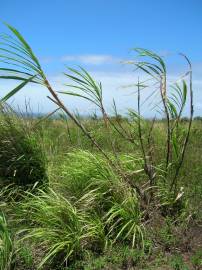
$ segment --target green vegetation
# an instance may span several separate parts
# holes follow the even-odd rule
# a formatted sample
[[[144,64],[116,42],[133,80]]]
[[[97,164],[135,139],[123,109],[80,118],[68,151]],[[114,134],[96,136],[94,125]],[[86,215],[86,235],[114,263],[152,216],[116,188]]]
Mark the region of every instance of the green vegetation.
[[[0,219],[0,269],[3,270],[7,270],[11,269],[10,267],[12,259],[13,253],[13,245],[10,234],[5,217],[3,214],[1,214]]]
[[[188,64],[188,71],[179,81],[170,86],[167,82],[166,64],[162,58],[153,52],[139,48],[135,50],[141,60],[136,62],[131,61],[127,63],[146,73],[149,80],[133,85],[137,90],[137,111],[129,110],[126,118],[120,116],[114,101],[114,116],[110,115],[106,112],[103,101],[102,84],[95,81],[89,73],[82,68],[77,70],[70,68],[64,75],[68,78],[67,90],[61,93],[87,99],[100,109],[100,118],[94,115],[85,119],[69,111],[49,82],[31,48],[16,29],[7,25],[12,35],[3,35],[0,50],[4,52],[0,56],[2,79],[21,81],[19,85],[1,99],[0,129],[0,175],[1,179],[0,204],[1,209],[0,224],[0,269],[86,269],[201,269],[201,258],[202,232],[201,228],[202,216],[201,210],[202,188],[201,144],[202,130],[201,119],[193,119],[193,99],[191,62],[183,55]],[[19,116],[4,104],[8,99],[30,82],[40,84],[47,88],[50,94],[49,99],[56,104],[60,113],[56,119],[47,116],[41,119]],[[162,119],[147,120],[141,115],[142,92],[154,86],[155,90],[143,102],[150,101],[153,94],[158,94],[159,102],[155,108],[160,111]],[[181,117],[187,105],[190,110],[190,115],[186,120]]]
[[[45,157],[36,137],[33,133],[30,133],[27,126],[23,124],[23,120],[16,116],[12,110],[8,108],[1,110],[0,127],[1,132],[0,135],[0,176],[2,184],[4,184],[4,181],[17,183],[19,185],[24,185],[35,184],[36,182],[43,183],[47,180],[45,164]]]

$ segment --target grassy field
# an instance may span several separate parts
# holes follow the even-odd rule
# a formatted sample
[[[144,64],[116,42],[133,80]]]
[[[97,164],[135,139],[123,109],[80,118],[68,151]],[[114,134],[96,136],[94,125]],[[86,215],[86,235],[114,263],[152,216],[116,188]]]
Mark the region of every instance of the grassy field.
[[[202,195],[202,162],[201,158],[202,148],[202,120],[194,121],[185,160],[179,178],[178,188],[183,191],[182,197],[176,203],[169,201],[170,195],[167,184],[159,180],[158,186],[154,188],[155,202],[149,202],[146,208],[140,204],[139,196],[111,167],[102,155],[70,120],[60,119],[50,119],[42,121],[35,119],[25,119],[14,116],[3,115],[1,119],[2,129],[2,143],[6,138],[7,151],[6,156],[13,165],[6,174],[1,169],[1,225],[0,229],[1,247],[1,269],[131,269],[200,269],[202,262],[202,229],[201,225],[202,219],[201,207]],[[84,124],[92,131],[105,151],[114,159],[114,151],[120,166],[125,174],[132,175],[132,180],[143,188],[147,177],[142,169],[143,165],[141,154],[140,145],[126,144],[120,136],[107,129],[103,121],[86,119]],[[156,163],[161,164],[163,155],[164,129],[164,121],[158,121],[154,127]],[[24,181],[35,182],[37,177],[38,183],[25,188]],[[113,136],[113,148],[110,144],[109,136]],[[6,148],[1,146],[0,151],[2,156]],[[121,123],[129,129],[124,118]],[[15,140],[9,152],[8,140],[10,144]],[[19,167],[22,169],[18,178]],[[40,170],[37,162],[41,162]],[[27,167],[24,171],[21,166]],[[184,121],[183,126],[188,125]]]
[[[146,80],[134,83],[136,105],[134,109],[127,109],[127,117],[120,116],[113,99],[113,116],[106,111],[103,96],[102,83],[94,80],[88,72],[81,67],[76,69],[69,67],[63,74],[67,81],[64,92],[58,91],[53,88],[31,48],[15,27],[6,24],[9,35],[1,35],[0,49],[1,53],[0,79],[19,81],[18,85],[4,96],[0,101],[0,231],[0,270],[45,269],[43,270],[66,269],[167,269],[182,270],[202,269],[202,165],[201,154],[202,122],[200,118],[193,120],[194,106],[192,79],[192,66],[188,56],[181,54],[187,65],[187,71],[176,82],[168,82],[167,77],[167,68],[164,58],[151,51],[141,48],[135,48],[136,59],[126,63],[147,76]],[[48,99],[55,104],[60,111],[57,118],[50,118],[50,114],[41,118],[21,117],[8,107],[7,101],[29,83],[38,84],[47,89],[49,94]],[[71,111],[63,102],[62,95],[69,95],[87,100],[99,110],[99,117],[95,115],[87,118],[83,118]],[[142,114],[142,108],[147,107],[155,117],[151,120],[145,119]],[[142,92],[146,89],[146,95]],[[186,119],[182,115],[188,115]]]

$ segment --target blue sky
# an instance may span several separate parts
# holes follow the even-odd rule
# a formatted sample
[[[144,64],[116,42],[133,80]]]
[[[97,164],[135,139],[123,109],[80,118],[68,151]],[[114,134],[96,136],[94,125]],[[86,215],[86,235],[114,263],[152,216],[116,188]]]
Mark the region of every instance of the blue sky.
[[[167,1],[153,0],[144,0],[140,1],[132,0],[56,0],[30,1],[18,0],[1,0],[1,19],[16,27],[23,35],[41,61],[42,65],[54,86],[61,89],[64,78],[60,75],[64,68],[64,64],[71,66],[82,65],[94,75],[96,79],[101,80],[106,88],[105,93],[106,104],[109,108],[112,97],[114,95],[121,109],[132,106],[131,99],[127,94],[122,96],[121,86],[132,83],[135,77],[128,68],[123,67],[119,62],[132,57],[130,49],[134,47],[142,47],[153,50],[163,55],[168,55],[171,76],[177,76],[184,69],[182,60],[177,55],[178,51],[188,55],[193,63],[194,70],[195,100],[195,114],[202,114],[202,32],[201,28],[202,22],[202,0],[171,0]],[[22,106],[26,96],[35,109],[37,105],[41,111],[49,111],[54,107],[46,98],[46,90],[33,88],[28,89],[17,95],[13,103]],[[78,108],[84,111],[87,105],[75,99],[65,97],[68,106],[73,109]],[[2,81],[3,92],[8,90],[10,86]],[[6,32],[5,26],[0,24],[0,32]]]

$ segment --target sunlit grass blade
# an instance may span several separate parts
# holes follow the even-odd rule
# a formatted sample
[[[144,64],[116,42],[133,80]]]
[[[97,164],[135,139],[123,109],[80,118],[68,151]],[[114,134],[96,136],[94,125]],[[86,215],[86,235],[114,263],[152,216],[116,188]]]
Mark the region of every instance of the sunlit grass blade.
[[[39,69],[40,71],[41,69],[41,67],[38,60],[34,54],[31,48],[22,36],[18,31],[18,30],[13,27],[10,25],[6,23],[5,24],[13,33],[19,40],[24,46],[25,49],[27,49],[25,50],[29,52],[29,54],[38,67]]]
[[[76,91],[60,91],[60,93],[67,94],[80,97],[90,101],[96,105],[97,106],[101,108],[103,107],[102,100],[102,84],[95,81],[87,71],[81,67],[80,66],[80,70],[77,70],[72,68],[68,68],[73,74],[64,73],[65,76],[75,83],[76,84],[64,84],[67,86],[75,90]],[[79,91],[81,92],[79,94],[78,90]]]
[[[28,43],[25,40],[17,29],[6,23],[5,24],[12,34],[10,35],[4,35],[6,34],[1,35],[0,49],[3,53],[0,56],[0,61],[2,64],[0,71],[4,73],[0,75],[0,79],[17,80],[23,80],[26,82],[30,82],[27,77],[34,76],[32,82],[43,84],[44,82],[44,75],[39,62]],[[23,84],[22,83],[21,88],[27,84]],[[11,91],[11,93],[15,93],[15,91]]]
[[[33,79],[37,76],[35,75],[26,80],[22,83],[16,87],[1,99],[1,102],[5,102],[14,95],[20,90],[27,84],[33,80],[31,79]]]

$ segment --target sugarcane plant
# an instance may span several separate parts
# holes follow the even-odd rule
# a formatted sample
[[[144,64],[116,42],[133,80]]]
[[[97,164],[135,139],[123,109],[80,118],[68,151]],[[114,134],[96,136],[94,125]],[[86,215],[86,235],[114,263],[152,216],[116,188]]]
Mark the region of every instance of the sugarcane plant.
[[[105,158],[113,169],[127,184],[133,188],[140,198],[144,207],[148,204],[153,196],[153,191],[159,180],[159,167],[155,160],[155,152],[153,130],[157,120],[155,116],[152,122],[150,121],[149,128],[145,129],[145,127],[148,123],[141,113],[141,94],[145,89],[149,91],[151,84],[154,88],[153,92],[146,98],[149,100],[157,94],[160,98],[155,107],[165,119],[166,130],[165,159],[161,168],[162,176],[169,184],[170,192],[175,193],[175,199],[178,195],[178,177],[184,160],[185,154],[189,139],[193,115],[192,65],[186,55],[182,55],[188,64],[188,70],[181,80],[171,85],[167,81],[167,72],[166,65],[162,57],[151,51],[140,48],[133,49],[139,56],[138,61],[128,61],[126,63],[145,73],[149,78],[145,81],[139,81],[133,85],[137,90],[137,110],[129,110],[130,120],[126,119],[128,130],[123,126],[119,118],[115,100],[113,103],[115,117],[113,121],[106,111],[103,101],[103,94],[102,83],[95,80],[84,68],[80,67],[77,69],[69,68],[63,73],[68,80],[63,91],[58,91],[54,90],[50,83],[37,58],[29,45],[20,33],[11,25],[5,24],[11,34],[1,34],[0,51],[0,78],[2,79],[19,81],[19,85],[13,89],[0,100],[4,103],[29,83],[39,84],[47,88],[49,92],[48,99],[55,104],[79,127],[84,134]],[[105,126],[109,133],[113,129],[128,143],[135,145],[140,145],[141,153],[143,164],[142,170],[135,171],[133,175],[144,172],[148,179],[143,186],[136,184],[133,177],[125,173],[120,164],[113,146],[113,139],[110,135],[108,140],[111,140],[112,155],[104,151],[102,147],[80,119],[73,113],[69,109],[64,103],[58,94],[62,94],[69,95],[85,99],[94,104],[101,111]],[[190,104],[190,114],[188,126],[181,132],[180,124],[183,111],[187,102]],[[190,97],[188,101],[188,93]]]

